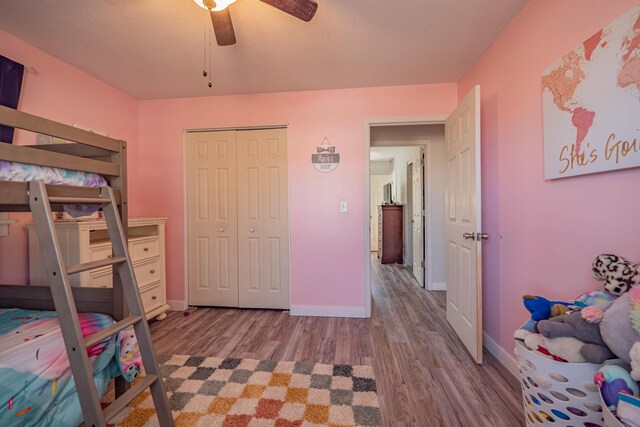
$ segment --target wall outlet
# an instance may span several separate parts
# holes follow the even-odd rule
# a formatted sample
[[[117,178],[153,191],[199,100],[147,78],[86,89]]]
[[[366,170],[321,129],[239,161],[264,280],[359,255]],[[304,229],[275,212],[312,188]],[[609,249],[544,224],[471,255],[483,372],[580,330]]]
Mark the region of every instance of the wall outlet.
[[[346,201],[340,201],[340,212],[343,213],[347,213],[348,211],[348,202]]]

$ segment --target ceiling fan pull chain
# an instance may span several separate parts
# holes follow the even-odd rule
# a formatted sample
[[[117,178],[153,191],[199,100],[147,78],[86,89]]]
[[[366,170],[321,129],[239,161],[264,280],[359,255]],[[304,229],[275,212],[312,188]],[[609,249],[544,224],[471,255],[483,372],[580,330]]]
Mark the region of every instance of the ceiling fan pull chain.
[[[206,29],[203,33],[203,73],[202,71],[203,77],[207,77],[208,73],[206,65],[207,65],[206,51],[207,45],[207,32]]]
[[[212,71],[211,64],[212,50],[211,45],[212,47],[211,38],[211,32],[209,32],[209,76],[208,87],[211,88],[213,87],[211,77]]]

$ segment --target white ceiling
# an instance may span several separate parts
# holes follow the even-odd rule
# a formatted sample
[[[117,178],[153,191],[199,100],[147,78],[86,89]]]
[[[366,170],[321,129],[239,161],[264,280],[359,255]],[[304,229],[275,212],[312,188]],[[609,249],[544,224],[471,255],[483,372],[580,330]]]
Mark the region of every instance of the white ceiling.
[[[356,87],[455,82],[489,45],[528,0],[318,0],[319,9],[311,23],[304,23],[257,0],[239,0],[230,8],[239,44],[228,47],[213,46],[214,89],[209,89],[202,75],[203,59],[203,30],[210,28],[209,14],[190,0],[77,0],[52,1],[31,0],[0,0],[0,28],[140,99],[144,99]]]
[[[389,161],[394,159],[405,147],[371,147],[370,150],[370,161]]]

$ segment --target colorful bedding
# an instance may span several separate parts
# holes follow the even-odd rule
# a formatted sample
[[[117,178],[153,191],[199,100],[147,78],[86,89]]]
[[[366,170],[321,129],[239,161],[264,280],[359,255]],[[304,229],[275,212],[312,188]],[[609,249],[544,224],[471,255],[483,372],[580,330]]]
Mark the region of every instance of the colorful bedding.
[[[0,309],[0,426],[78,426],[83,418],[56,312],[15,309]],[[93,368],[94,378],[99,394],[103,395],[111,378],[120,375],[132,382],[141,372],[141,361],[132,327],[86,349]],[[79,313],[83,337],[114,324],[114,320],[107,315],[94,313]]]
[[[97,174],[79,171],[41,166],[15,162],[11,162],[0,160],[0,180],[9,181],[27,182],[39,180],[47,184],[67,185],[85,187],[99,187],[108,185],[106,179],[102,176]],[[100,206],[74,205],[65,206],[65,210],[72,216],[77,217],[91,214],[99,209]]]

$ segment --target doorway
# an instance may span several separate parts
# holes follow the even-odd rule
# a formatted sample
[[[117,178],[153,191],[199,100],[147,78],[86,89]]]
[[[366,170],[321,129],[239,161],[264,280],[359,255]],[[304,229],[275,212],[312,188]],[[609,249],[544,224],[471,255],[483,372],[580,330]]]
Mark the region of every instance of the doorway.
[[[187,222],[186,244],[188,301],[190,305],[254,308],[289,309],[289,249],[287,129],[272,129],[187,132],[186,137],[186,205],[185,210]]]
[[[423,165],[424,146],[409,141],[407,146],[383,146],[382,143],[370,149],[370,188],[371,200],[370,207],[371,225],[370,232],[372,252],[376,253],[379,261],[384,263],[391,259],[398,261],[412,270],[417,286],[424,287],[424,231],[422,213],[424,202],[423,179],[424,172]],[[400,248],[401,252],[396,254],[380,248]],[[398,215],[401,219],[397,226],[385,222],[395,220]]]
[[[411,145],[420,145],[416,140],[427,139],[425,146],[425,191],[424,228],[426,232],[424,256],[425,260],[427,289],[445,285],[447,320],[476,363],[482,363],[482,242],[490,237],[481,231],[481,203],[482,199],[480,181],[481,172],[480,151],[480,86],[475,86],[459,104],[449,116],[370,119],[365,121],[365,196],[366,234],[370,233],[370,152],[378,146],[398,146],[407,145],[406,132],[421,131],[420,136],[412,139]],[[370,249],[370,239],[365,239],[365,315],[371,316],[371,299],[372,261]],[[436,255],[440,255],[445,273],[443,282],[438,282],[435,276]],[[439,167],[444,170],[439,183],[437,178],[428,175]],[[434,144],[429,132],[435,130],[440,134],[440,144]],[[444,242],[439,249],[436,240],[438,230],[444,233]],[[444,219],[444,227],[435,227],[438,211]],[[442,209],[436,209],[436,199],[443,199]]]
[[[381,192],[381,185],[387,182],[392,182],[394,202],[403,206],[403,264],[411,270],[418,286],[431,291],[437,290],[446,291],[446,247],[444,231],[445,225],[445,207],[446,155],[443,123],[434,123],[427,125],[408,124],[404,126],[396,125],[391,126],[381,125],[372,130],[370,152],[370,206],[372,251],[377,251],[378,231],[378,212],[376,194]]]

